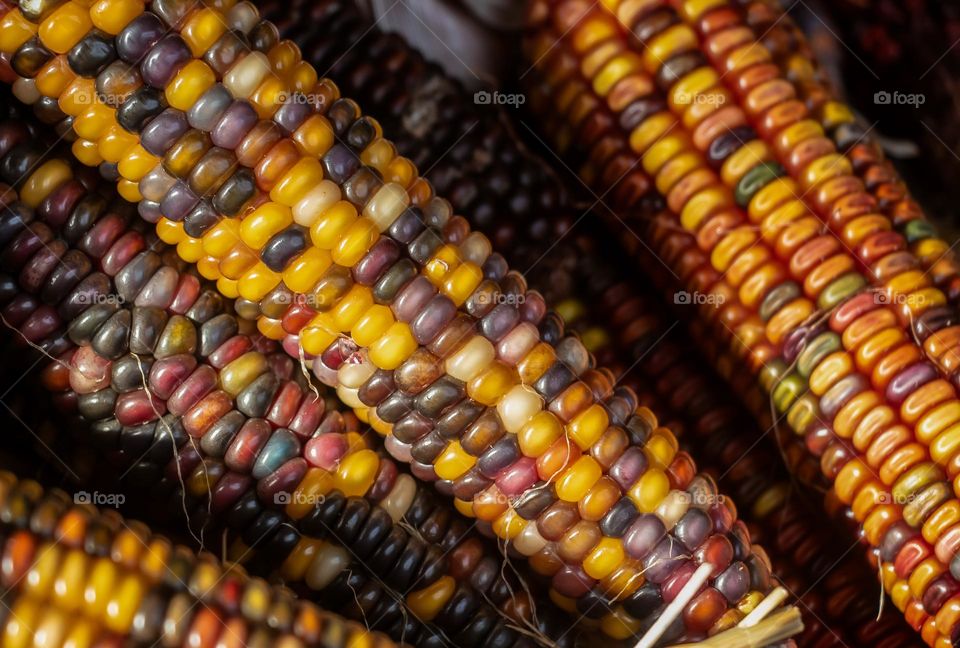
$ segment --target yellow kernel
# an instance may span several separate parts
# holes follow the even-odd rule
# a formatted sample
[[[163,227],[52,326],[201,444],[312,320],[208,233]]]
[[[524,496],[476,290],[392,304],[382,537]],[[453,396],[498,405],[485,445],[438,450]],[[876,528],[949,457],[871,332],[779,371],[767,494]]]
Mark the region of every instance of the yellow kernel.
[[[528,523],[522,518],[512,509],[508,509],[502,513],[493,521],[492,526],[494,533],[499,537],[508,540],[513,540],[521,533]]]
[[[269,370],[266,356],[258,352],[250,351],[235,359],[222,368],[219,378],[221,388],[230,395],[235,397],[258,377]]]
[[[96,141],[105,133],[108,128],[116,123],[113,117],[113,111],[102,103],[88,104],[86,108],[78,112],[74,121],[73,127],[78,136],[89,140]]]
[[[0,19],[0,51],[11,55],[37,33],[37,26],[26,19],[18,9],[12,8]]]
[[[349,290],[330,312],[334,324],[338,331],[344,332],[349,331],[365,312],[374,305],[372,293],[368,287],[356,284]]]
[[[241,242],[228,252],[220,261],[220,270],[223,275],[231,279],[239,280],[258,263],[258,258],[256,254]]]
[[[432,258],[428,260],[424,267],[423,273],[436,286],[441,286],[445,277],[453,270],[459,266],[461,262],[457,248],[451,244],[446,244],[437,249]]]
[[[42,67],[35,77],[36,87],[40,94],[47,97],[60,97],[69,84],[75,80],[76,76],[70,68],[66,60],[61,57],[55,57]]]
[[[302,254],[294,259],[282,273],[282,277],[286,286],[296,293],[306,293],[317,284],[323,274],[332,264],[332,260],[328,251],[315,247],[310,247]]]
[[[175,245],[186,236],[183,229],[183,222],[174,222],[162,216],[156,225],[156,232],[159,238],[164,242],[171,245]]]
[[[392,311],[389,307],[379,304],[375,304],[363,314],[351,330],[351,336],[358,345],[366,347],[372,344],[385,333],[395,321]]]
[[[114,122],[105,129],[102,134],[98,143],[98,150],[105,161],[112,163],[117,163],[130,151],[137,145],[137,139],[135,135],[126,131]]]
[[[71,146],[71,150],[75,158],[81,163],[90,167],[98,166],[103,160],[99,152],[96,142],[85,139],[76,139]]]
[[[663,471],[655,468],[648,469],[627,493],[641,512],[646,513],[654,511],[670,490],[669,480]]]
[[[473,511],[473,507],[472,503],[458,498],[454,498],[454,506],[457,511],[463,515],[469,518],[475,517]]]
[[[69,165],[65,161],[58,159],[53,159],[45,162],[29,175],[20,190],[20,199],[31,208],[35,208],[52,192],[73,176]]]
[[[170,106],[179,110],[186,111],[190,109],[204,93],[216,83],[216,76],[212,69],[201,60],[195,59],[184,66],[175,76],[165,88],[165,96]]]
[[[99,29],[111,35],[116,35],[134,19],[144,12],[144,3],[140,0],[98,0],[91,5],[89,11],[92,23]]]
[[[467,384],[467,394],[482,405],[495,406],[505,393],[520,381],[515,370],[501,362],[494,362]]]
[[[244,243],[254,250],[261,250],[266,244],[270,238],[290,225],[293,221],[290,208],[275,202],[266,202],[241,220],[240,235]]]
[[[335,263],[347,267],[352,267],[365,255],[380,236],[372,219],[361,217],[352,222],[347,228],[342,237],[333,249],[332,256]]]
[[[573,502],[579,501],[602,476],[602,468],[591,456],[582,456],[571,466],[564,471],[556,482],[556,488],[557,496],[564,501]]]
[[[644,450],[649,460],[651,465],[665,469],[673,460],[678,448],[676,441],[671,432],[661,428],[649,439],[644,447]]]
[[[335,487],[348,497],[365,495],[373,483],[380,465],[380,459],[374,450],[364,449],[347,455],[343,458],[335,474]]]
[[[451,272],[443,283],[442,287],[444,294],[450,298],[457,306],[461,306],[472,293],[473,293],[483,280],[483,271],[479,266],[473,263],[464,263]]]
[[[202,242],[205,253],[217,258],[221,258],[237,246],[241,241],[240,231],[241,223],[239,219],[227,218],[221,220],[202,236]]]
[[[128,633],[135,615],[145,594],[145,584],[139,574],[130,574],[121,580],[118,587],[113,591],[110,600],[106,606],[105,627],[114,632],[119,633]]]
[[[257,330],[268,339],[277,340],[281,340],[286,336],[286,332],[283,328],[282,321],[262,316],[256,322]]]
[[[357,219],[357,209],[347,201],[339,200],[327,209],[314,221],[310,227],[311,240],[315,246],[328,250],[333,250],[339,243]]]
[[[570,437],[582,450],[586,450],[597,441],[609,425],[609,417],[606,411],[601,405],[595,403],[576,416],[568,424],[566,430]]]
[[[315,507],[315,502],[332,490],[334,486],[334,476],[329,472],[319,468],[311,467],[304,475],[285,508],[286,513],[295,520],[301,519]]]
[[[622,541],[616,538],[604,537],[583,561],[583,570],[591,577],[598,580],[605,578],[624,562],[625,556]]]
[[[465,451],[457,441],[451,441],[441,453],[436,460],[434,464],[434,468],[437,474],[441,479],[450,480],[455,480],[467,472],[476,462],[476,458]]]
[[[313,355],[319,355],[329,347],[339,336],[339,332],[332,320],[329,313],[318,313],[301,331],[299,337],[300,343],[306,353]]]
[[[41,24],[38,32],[42,43],[49,49],[57,54],[65,54],[89,32],[93,25],[89,13],[86,8],[75,2],[66,2],[49,15]]]
[[[239,295],[237,281],[221,276],[217,281],[217,290],[225,297],[229,299],[236,299]]]
[[[551,412],[545,410],[538,413],[523,426],[517,436],[521,452],[526,456],[536,458],[543,454],[564,432],[564,427],[558,418]]]
[[[181,259],[190,263],[197,263],[203,256],[202,244],[200,240],[186,235],[177,245],[177,252]]]
[[[195,57],[199,57],[206,53],[227,30],[227,25],[219,12],[212,8],[205,7],[191,13],[181,29],[181,35]]]
[[[238,289],[241,296],[245,299],[258,302],[269,292],[279,284],[281,279],[280,274],[272,270],[259,261],[241,277],[238,283]]]
[[[272,75],[264,79],[251,95],[249,95],[248,99],[261,119],[270,119],[285,99],[288,93],[288,85],[281,79]]]
[[[204,256],[197,261],[197,269],[201,276],[208,280],[214,281],[220,278],[219,263],[217,259],[209,256]]]
[[[411,613],[422,621],[430,621],[434,619],[448,602],[456,589],[456,582],[450,575],[445,575],[426,587],[408,594],[406,598],[407,605]]]
[[[303,157],[288,170],[271,190],[269,195],[271,200],[292,207],[313,188],[324,180],[323,169],[318,159]]]
[[[604,634],[616,640],[626,640],[638,635],[641,633],[642,621],[635,618],[630,615],[623,610],[622,606],[617,606],[612,612],[603,616],[600,623],[600,627]]]
[[[292,134],[291,138],[297,146],[303,153],[312,157],[319,157],[325,154],[333,144],[334,136],[332,127],[327,119],[321,115],[312,115]]]
[[[153,169],[160,160],[148,152],[139,144],[135,144],[128,149],[118,163],[118,171],[122,177],[133,182],[137,182]]]
[[[96,92],[95,85],[92,79],[74,77],[63,89],[58,99],[58,106],[65,114],[75,117],[88,110],[90,106],[96,102]],[[76,130],[76,123],[74,129],[80,137],[88,137]]]
[[[4,648],[28,648],[34,645],[33,639],[39,622],[46,616],[45,610],[41,610],[40,600],[30,597],[16,597],[8,620],[4,625],[2,637]]]
[[[414,353],[418,345],[408,325],[402,322],[395,322],[382,337],[372,344],[369,349],[369,355],[372,362],[382,369],[391,370],[395,369]]]

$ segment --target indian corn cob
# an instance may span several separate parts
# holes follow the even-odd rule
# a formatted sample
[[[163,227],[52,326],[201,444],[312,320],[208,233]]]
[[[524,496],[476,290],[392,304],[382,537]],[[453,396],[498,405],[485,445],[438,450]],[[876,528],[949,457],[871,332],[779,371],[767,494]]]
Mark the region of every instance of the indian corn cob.
[[[133,643],[193,646],[245,645],[250,646],[384,647],[397,645],[384,636],[295,599],[290,592],[249,577],[239,567],[222,565],[208,554],[199,555],[111,512],[100,512],[59,490],[45,491],[37,482],[17,479],[12,473],[0,473],[0,541],[5,568],[2,577],[4,596],[2,634],[5,645],[121,646]]]

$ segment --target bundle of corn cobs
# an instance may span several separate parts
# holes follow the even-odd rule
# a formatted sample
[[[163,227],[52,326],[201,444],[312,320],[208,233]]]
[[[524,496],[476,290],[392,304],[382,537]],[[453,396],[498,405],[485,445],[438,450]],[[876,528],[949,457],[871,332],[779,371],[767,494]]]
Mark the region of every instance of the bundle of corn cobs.
[[[5,358],[0,394],[9,429],[0,451],[1,637],[8,646],[591,646],[954,646],[960,634],[960,264],[884,152],[884,144],[844,99],[797,22],[772,0],[531,0],[517,26],[510,6],[455,6],[456,20],[472,20],[469,48],[429,2],[401,7],[438,41],[430,46],[387,30],[394,7],[359,6],[348,0],[5,0],[0,3],[0,316]],[[503,78],[491,85],[463,59],[484,48]]]

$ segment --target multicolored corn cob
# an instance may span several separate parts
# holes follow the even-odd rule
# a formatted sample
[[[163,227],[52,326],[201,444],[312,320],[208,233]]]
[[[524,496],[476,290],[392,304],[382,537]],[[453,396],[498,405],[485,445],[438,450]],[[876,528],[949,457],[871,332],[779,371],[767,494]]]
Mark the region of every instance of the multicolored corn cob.
[[[199,555],[111,512],[100,512],[59,490],[45,491],[37,482],[17,479],[12,473],[0,473],[0,549],[5,567],[2,578],[4,604],[0,624],[4,645],[124,646],[132,643],[177,646],[250,646],[385,647],[397,645],[384,636],[321,610],[311,603],[297,600],[290,592],[248,577],[241,568],[223,565],[209,555]]]

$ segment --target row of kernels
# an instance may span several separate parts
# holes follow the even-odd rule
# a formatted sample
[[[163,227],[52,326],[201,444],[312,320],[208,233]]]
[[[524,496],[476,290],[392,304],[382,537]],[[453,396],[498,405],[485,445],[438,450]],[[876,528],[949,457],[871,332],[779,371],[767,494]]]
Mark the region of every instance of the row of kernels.
[[[736,110],[740,110],[735,106],[726,105],[722,110],[718,108],[716,115],[724,115],[724,122],[733,119],[737,124],[744,120],[740,117],[738,117],[734,114]],[[680,84],[686,80],[697,75],[706,76],[705,68],[700,67],[695,71],[689,72],[688,76],[681,80],[675,87],[685,89],[682,94],[686,95],[690,91]],[[851,278],[847,283],[851,284],[842,289],[838,288],[834,289],[834,292],[838,292],[838,296],[847,292],[851,289],[855,288],[857,284]],[[808,280],[807,288],[815,293],[826,288],[827,282],[813,284],[809,284]],[[755,191],[775,178],[777,174],[765,176],[764,180],[756,184],[751,191]],[[833,277],[838,277],[843,271],[853,269],[849,263],[845,266],[838,266],[838,270],[833,272]],[[679,42],[687,42],[679,37],[680,31],[684,28],[677,26],[671,33],[671,37],[677,37]],[[725,181],[729,183],[737,184],[735,181],[739,174],[731,172],[729,178],[725,177]],[[691,101],[696,105],[703,103],[696,100],[704,97],[694,92],[692,94],[693,98]],[[825,295],[828,297],[827,302],[834,303],[836,298],[835,296],[830,294],[829,292]],[[733,160],[738,159],[734,156],[730,156],[724,163],[724,169]],[[761,171],[769,167],[764,163],[755,167],[754,170],[760,169]],[[736,155],[743,157],[742,153],[750,147],[741,147]],[[685,106],[685,114],[689,115],[692,108]],[[705,122],[697,128],[706,128],[706,122]],[[829,303],[821,303],[820,306],[829,306]],[[820,301],[824,302],[824,295],[821,295]],[[718,102],[713,105],[721,105],[725,102]],[[759,142],[761,140],[753,140],[753,143]],[[684,105],[691,102],[684,102],[685,103],[679,105]],[[730,126],[735,126],[735,123],[731,123]],[[759,179],[760,175],[758,170],[757,174]],[[747,175],[742,177],[747,180]],[[692,47],[692,44],[688,43],[686,44]],[[752,157],[757,158],[756,153]],[[839,263],[840,258],[836,259]],[[782,228],[782,225],[777,226]],[[692,34],[688,35],[692,37]],[[691,40],[689,37],[687,40]],[[693,139],[696,141],[696,137]],[[758,196],[756,199],[759,200]]]
[[[499,391],[499,390],[498,389],[498,391]]]
[[[439,194],[448,197],[456,207],[497,244],[497,249],[514,249],[539,226],[557,232],[567,231],[573,219],[559,219],[552,207],[566,200],[566,191],[547,165],[520,148],[496,110],[474,106],[458,83],[400,39],[374,29],[360,12],[340,2],[306,5],[298,2],[282,7],[275,2],[260,6],[262,16],[277,25],[282,37],[294,40],[304,53],[304,58],[317,69],[328,70],[343,91],[365,107],[365,112],[377,118],[396,145],[369,146],[363,155],[406,156],[423,168]],[[435,88],[428,99],[434,106],[442,105],[466,117],[439,121],[412,110],[404,95],[406,86]],[[361,71],[370,64],[365,58],[364,51],[376,52],[376,57],[388,62],[389,75],[368,75]],[[471,156],[470,165],[459,164],[463,157],[480,148],[490,156]],[[516,180],[508,187],[484,184],[505,178]],[[396,110],[386,107],[389,100],[404,102]],[[383,164],[364,160],[377,169]]]

